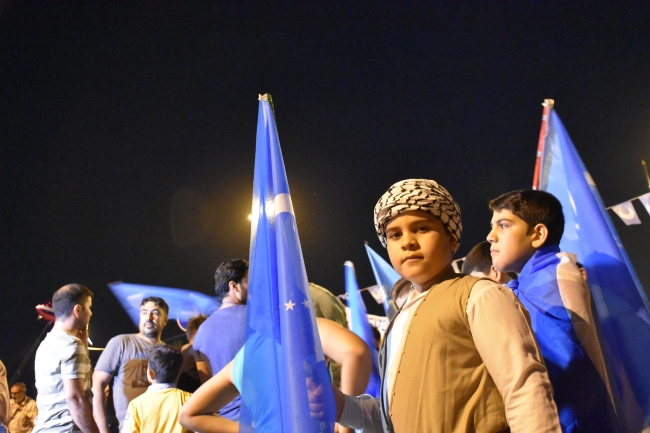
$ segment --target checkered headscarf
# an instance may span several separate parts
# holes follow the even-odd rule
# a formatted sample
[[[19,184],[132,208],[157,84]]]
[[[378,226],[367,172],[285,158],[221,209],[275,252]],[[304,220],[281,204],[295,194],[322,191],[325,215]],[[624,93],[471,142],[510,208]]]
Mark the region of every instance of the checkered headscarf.
[[[374,222],[377,234],[383,246],[387,247],[386,235],[385,231],[387,222],[394,217],[404,212],[418,210],[428,212],[440,219],[450,234],[459,242],[461,237],[462,227],[460,212],[460,208],[446,189],[433,180],[421,179],[407,179],[394,184],[388,190],[378,201],[374,210]]]

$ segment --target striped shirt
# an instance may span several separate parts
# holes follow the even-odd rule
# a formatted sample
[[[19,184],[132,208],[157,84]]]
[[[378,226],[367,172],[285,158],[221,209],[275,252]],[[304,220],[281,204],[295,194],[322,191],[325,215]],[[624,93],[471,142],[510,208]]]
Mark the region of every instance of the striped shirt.
[[[35,427],[33,433],[45,431],[52,432],[79,432],[80,430],[74,423],[66,402],[62,380],[83,378],[86,394],[90,398],[91,365],[87,349],[79,339],[61,330],[52,330],[41,343],[36,353],[35,362],[35,377],[38,394],[37,398],[38,414]]]

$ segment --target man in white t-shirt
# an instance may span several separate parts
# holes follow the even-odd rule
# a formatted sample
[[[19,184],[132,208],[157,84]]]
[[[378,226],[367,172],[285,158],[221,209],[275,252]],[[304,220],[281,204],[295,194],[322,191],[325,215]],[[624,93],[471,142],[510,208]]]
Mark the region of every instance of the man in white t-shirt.
[[[87,327],[92,314],[91,310],[93,294],[88,288],[79,284],[69,284],[56,291],[53,297],[52,303],[56,320],[54,326],[40,345],[36,353],[35,362],[35,377],[38,394],[37,398],[38,414],[33,432],[71,432],[98,433],[99,431],[93,419],[91,402],[92,396],[90,391],[91,367],[87,349],[88,339]]]

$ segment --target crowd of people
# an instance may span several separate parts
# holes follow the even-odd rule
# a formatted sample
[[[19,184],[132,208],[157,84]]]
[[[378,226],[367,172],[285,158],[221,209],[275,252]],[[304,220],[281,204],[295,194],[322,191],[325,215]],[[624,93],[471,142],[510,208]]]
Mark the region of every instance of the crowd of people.
[[[612,394],[586,279],[572,254],[559,251],[565,222],[560,202],[548,192],[529,190],[511,191],[489,202],[493,215],[487,240],[474,247],[465,259],[461,273],[454,272],[452,262],[463,232],[459,206],[445,188],[432,180],[410,179],[394,184],[378,201],[373,212],[376,232],[400,278],[390,294],[398,310],[383,337],[378,355],[382,387],[378,398],[364,394],[373,364],[371,349],[347,328],[344,305],[322,286],[309,285],[322,346],[330,365],[339,432],[514,432],[619,432]],[[222,306],[209,317],[194,317],[187,326],[188,344],[181,349],[164,344],[160,337],[168,319],[169,307],[162,297],[145,297],[140,304],[139,333],[114,336],[92,369],[87,348],[93,293],[81,284],[68,284],[55,292],[52,301],[56,322],[37,350],[35,361],[37,402],[25,396],[25,384],[13,383],[9,402],[5,368],[0,362],[0,420],[13,432],[209,432],[237,432],[242,402],[252,411],[256,432],[277,431],[270,423],[266,402],[278,396],[241,394],[245,352],[255,350],[254,342],[246,341],[246,307],[248,296],[248,263],[242,258],[221,263],[215,272],[215,290]]]

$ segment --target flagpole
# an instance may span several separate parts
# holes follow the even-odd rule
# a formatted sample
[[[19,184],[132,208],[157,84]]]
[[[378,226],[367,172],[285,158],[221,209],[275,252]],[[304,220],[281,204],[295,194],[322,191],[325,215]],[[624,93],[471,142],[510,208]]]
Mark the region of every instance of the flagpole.
[[[536,161],[534,173],[533,186],[535,190],[539,189],[539,184],[541,169],[542,156],[547,135],[548,131],[548,121],[550,112],[554,105],[554,100],[550,99],[545,99],[543,104],[543,113],[537,152],[536,157]]]
[[[649,176],[646,163],[644,159],[641,160],[643,166],[646,178],[648,185],[649,190],[650,188],[650,176]]]

